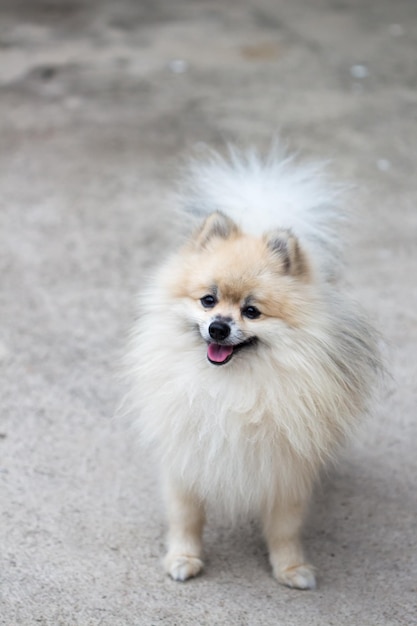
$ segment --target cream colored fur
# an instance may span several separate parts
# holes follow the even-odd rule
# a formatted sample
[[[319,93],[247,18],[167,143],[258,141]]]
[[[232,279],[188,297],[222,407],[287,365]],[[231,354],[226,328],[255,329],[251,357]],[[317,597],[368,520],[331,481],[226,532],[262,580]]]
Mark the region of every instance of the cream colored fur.
[[[264,163],[254,155],[233,155],[230,163],[215,157],[209,164],[193,165],[186,205],[200,211],[204,223],[200,230],[155,273],[141,297],[141,315],[133,335],[131,361],[141,440],[152,446],[160,462],[167,505],[169,529],[165,568],[172,577],[181,581],[197,574],[202,568],[202,535],[205,506],[221,506],[232,518],[241,513],[258,514],[262,521],[274,574],[281,583],[298,588],[315,587],[314,568],[306,562],[300,542],[301,528],[313,484],[323,464],[331,458],[367,408],[379,367],[375,338],[372,329],[354,305],[329,281],[339,260],[338,217],[335,191],[328,190],[317,168],[298,168],[292,162],[273,155]],[[215,316],[230,319],[237,342],[256,335],[257,344],[237,351],[230,362],[217,367],[207,360],[207,329]],[[274,227],[289,232],[299,246],[303,261],[296,266],[287,240],[284,244],[290,259],[284,259],[280,250],[271,252],[271,239]],[[245,319],[236,290],[242,290],[242,298],[250,292],[267,312],[254,320]],[[219,303],[209,312],[199,302],[215,281]],[[228,233],[229,224],[223,213],[233,220],[233,229]],[[214,211],[221,211],[218,217],[206,218]],[[220,221],[213,229],[209,219]]]

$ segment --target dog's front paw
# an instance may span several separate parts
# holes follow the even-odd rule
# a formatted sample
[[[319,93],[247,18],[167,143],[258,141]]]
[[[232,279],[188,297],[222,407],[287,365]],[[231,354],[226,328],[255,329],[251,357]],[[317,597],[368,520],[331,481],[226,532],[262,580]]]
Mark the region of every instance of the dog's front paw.
[[[314,567],[309,564],[302,564],[300,565],[296,565],[274,573],[277,580],[284,585],[293,588],[305,590],[309,589],[311,590],[316,588],[316,580]]]
[[[175,580],[180,581],[184,581],[199,574],[203,567],[203,562],[198,557],[178,554],[168,554],[164,560],[164,566],[167,573]]]

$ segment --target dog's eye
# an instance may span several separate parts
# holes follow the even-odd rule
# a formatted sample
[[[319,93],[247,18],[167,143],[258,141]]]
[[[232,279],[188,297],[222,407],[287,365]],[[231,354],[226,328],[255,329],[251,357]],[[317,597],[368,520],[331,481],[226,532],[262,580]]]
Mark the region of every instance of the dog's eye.
[[[213,308],[217,303],[217,302],[216,298],[212,295],[207,295],[203,297],[199,300],[204,308]]]
[[[260,317],[261,313],[256,307],[252,306],[246,306],[242,311],[242,315],[250,319],[255,319]]]

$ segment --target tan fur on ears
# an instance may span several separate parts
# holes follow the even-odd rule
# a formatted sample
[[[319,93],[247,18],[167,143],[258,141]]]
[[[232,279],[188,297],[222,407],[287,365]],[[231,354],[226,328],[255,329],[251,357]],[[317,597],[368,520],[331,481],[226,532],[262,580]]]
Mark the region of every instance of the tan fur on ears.
[[[220,211],[216,211],[208,216],[199,230],[196,235],[195,240],[194,240],[198,247],[203,248],[214,238],[228,239],[231,235],[235,235],[239,233],[239,230],[234,221]]]
[[[265,235],[265,239],[268,247],[278,256],[281,261],[284,273],[306,281],[310,276],[309,265],[297,239],[290,230],[282,229],[277,229]]]

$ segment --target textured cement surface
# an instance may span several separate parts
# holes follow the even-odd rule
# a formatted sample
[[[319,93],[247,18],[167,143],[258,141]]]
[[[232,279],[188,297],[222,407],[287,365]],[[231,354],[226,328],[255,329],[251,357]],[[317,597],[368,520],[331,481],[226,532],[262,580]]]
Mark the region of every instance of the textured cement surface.
[[[417,623],[416,529],[417,261],[417,5],[414,0],[112,0],[0,0],[0,355],[1,377],[0,454],[0,623],[8,626],[41,624],[51,626],[213,625],[406,626]],[[206,534],[207,566],[204,576],[183,585],[167,579],[160,568],[165,531],[154,466],[137,445],[126,424],[114,417],[124,390],[115,376],[144,272],[175,239],[165,224],[177,164],[191,150],[232,141],[264,147],[276,131],[307,156],[330,158],[335,177],[358,184],[351,198],[361,219],[348,250],[350,284],[384,335],[390,374],[375,414],[319,488],[305,533],[309,555],[320,571],[317,592],[297,592],[280,587],[272,579],[258,528],[250,521],[231,528],[212,514]]]

